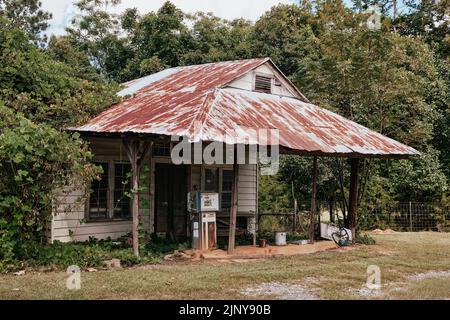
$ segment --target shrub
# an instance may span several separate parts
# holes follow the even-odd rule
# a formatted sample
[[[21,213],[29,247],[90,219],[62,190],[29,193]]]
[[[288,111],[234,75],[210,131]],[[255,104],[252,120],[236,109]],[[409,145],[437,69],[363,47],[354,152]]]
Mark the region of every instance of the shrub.
[[[147,252],[155,254],[163,254],[171,252],[175,250],[181,250],[186,249],[190,247],[190,242],[186,242],[182,243],[175,242],[156,236],[156,234],[151,234],[150,239],[144,247],[144,252]]]
[[[374,238],[367,234],[360,235],[362,234],[357,234],[354,240],[354,243],[362,244],[367,245],[372,245],[376,244],[376,242]]]
[[[47,228],[51,220],[53,207],[58,205],[58,190],[70,191],[82,187],[98,173],[97,167],[87,162],[92,157],[86,146],[77,134],[69,134],[61,132],[46,125],[36,124],[25,118],[20,114],[15,114],[7,108],[0,105],[0,177],[0,242],[0,260],[10,261],[15,257],[33,255],[30,250],[36,252],[36,244],[45,244]]]
[[[5,272],[26,267],[38,267],[42,266],[51,267],[64,270],[71,265],[76,265],[81,268],[96,267],[103,267],[103,261],[116,258],[121,260],[121,265],[126,267],[142,263],[152,264],[159,263],[162,259],[163,253],[158,253],[147,251],[142,252],[140,257],[134,256],[132,249],[124,244],[117,246],[115,245],[116,241],[106,240],[97,240],[91,239],[90,241],[80,242],[63,243],[56,241],[52,244],[41,245],[31,241],[28,245],[21,245],[19,250],[15,258],[8,261],[0,261],[0,272]]]

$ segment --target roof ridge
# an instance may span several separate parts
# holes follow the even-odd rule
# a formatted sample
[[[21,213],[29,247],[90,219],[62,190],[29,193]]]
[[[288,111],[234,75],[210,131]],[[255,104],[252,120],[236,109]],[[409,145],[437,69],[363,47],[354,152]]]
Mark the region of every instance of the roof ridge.
[[[228,60],[222,61],[208,62],[196,64],[181,66],[177,66],[180,68],[189,67],[202,66],[214,64],[229,63],[235,62],[252,61],[260,60],[263,61],[269,61],[270,59],[269,57],[265,57],[263,58],[257,58],[239,59]]]

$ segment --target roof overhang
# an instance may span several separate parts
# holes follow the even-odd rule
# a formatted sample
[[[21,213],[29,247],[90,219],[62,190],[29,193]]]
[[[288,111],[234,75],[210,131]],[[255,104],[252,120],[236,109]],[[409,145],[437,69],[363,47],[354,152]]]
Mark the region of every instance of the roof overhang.
[[[421,154],[416,150],[328,110],[314,105],[302,99],[286,97],[226,87],[226,84],[265,63],[270,62],[273,67],[278,68],[271,60],[266,58],[208,64],[196,66],[176,68],[176,72],[168,72],[142,80],[147,84],[141,88],[132,96],[106,110],[84,125],[69,130],[79,132],[86,137],[108,137],[106,138],[169,140],[171,136],[187,137],[190,142],[217,142],[230,143],[226,135],[232,132],[236,139],[231,143],[242,144],[265,144],[256,139],[248,139],[246,131],[277,130],[279,137],[278,143],[281,153],[311,156],[365,158],[405,158]],[[134,85],[136,81],[128,83]]]

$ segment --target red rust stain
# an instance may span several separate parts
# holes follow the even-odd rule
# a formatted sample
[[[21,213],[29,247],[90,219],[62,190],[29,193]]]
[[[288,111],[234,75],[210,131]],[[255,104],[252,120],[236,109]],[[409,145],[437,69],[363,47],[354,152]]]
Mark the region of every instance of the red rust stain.
[[[171,74],[140,89],[131,97],[111,107],[84,125],[72,130],[109,133],[115,132],[152,133],[166,135],[186,135],[194,141],[206,137],[210,140],[222,141],[220,135],[229,132],[240,132],[244,128],[260,129],[279,129],[280,145],[289,149],[328,154],[338,153],[343,154],[390,155],[410,155],[419,154],[416,150],[373,131],[330,111],[302,101],[298,99],[245,91],[239,89],[227,88],[226,84],[265,63],[269,59],[252,59],[246,60],[216,63],[178,68]],[[201,123],[201,132],[195,129],[195,123]],[[140,79],[128,82],[125,86],[137,83]]]

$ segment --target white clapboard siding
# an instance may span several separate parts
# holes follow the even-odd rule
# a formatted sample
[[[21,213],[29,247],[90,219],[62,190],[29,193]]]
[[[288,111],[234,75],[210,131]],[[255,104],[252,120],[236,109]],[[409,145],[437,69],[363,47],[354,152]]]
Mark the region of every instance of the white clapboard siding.
[[[92,237],[99,239],[105,239],[109,237],[115,239],[132,231],[132,220],[93,222],[83,222],[85,219],[85,203],[79,201],[83,196],[83,190],[78,190],[67,193],[61,192],[56,210],[52,222],[51,241],[57,240],[63,242],[74,241],[84,241]],[[95,156],[93,161],[113,160],[122,162],[127,162],[127,158],[122,147],[120,140],[106,139],[101,139],[97,138],[90,141],[90,147]],[[140,201],[147,200],[150,208],[140,210],[140,219],[143,224],[145,229],[149,230],[152,220],[151,209],[152,203],[149,190],[142,190],[140,193]],[[148,157],[144,162],[150,166],[150,161]]]
[[[56,240],[64,242],[76,240],[77,241],[84,241],[92,237],[99,239],[104,239],[109,237],[113,239],[128,233],[132,230],[132,220],[122,221],[85,222],[85,204],[79,201],[83,196],[83,190],[77,190],[69,193],[60,191],[65,196],[61,196],[52,221],[51,236],[52,241]],[[256,186],[257,180],[257,171],[256,165],[240,165],[238,191],[238,215],[245,215],[253,214],[256,210],[257,202]],[[148,202],[148,208],[140,211],[141,220],[146,231],[153,232],[154,224],[154,203],[153,199],[155,192],[155,177],[154,172],[156,163],[161,162],[170,163],[170,158],[153,157],[151,162],[149,158],[143,162],[150,167],[149,176],[150,181],[149,190],[145,190],[141,191],[140,196],[141,202],[145,198]],[[95,138],[89,144],[94,155],[94,161],[106,161],[110,160],[127,162],[127,158],[122,147],[120,140]],[[192,165],[189,172],[190,178],[190,190],[201,189],[202,165]],[[225,168],[232,169],[231,165],[224,165]]]
[[[256,165],[240,165],[239,169],[238,192],[238,212],[242,214],[243,213],[247,213],[247,214],[256,212],[256,206],[257,202],[256,197],[257,197],[256,190],[256,174],[257,172]]]

